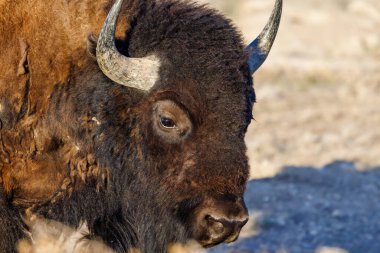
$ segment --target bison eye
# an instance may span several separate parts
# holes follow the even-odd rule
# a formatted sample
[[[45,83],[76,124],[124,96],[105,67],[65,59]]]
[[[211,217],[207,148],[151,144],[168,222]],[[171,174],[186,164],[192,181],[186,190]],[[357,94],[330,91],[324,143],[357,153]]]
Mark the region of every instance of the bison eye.
[[[171,100],[166,99],[164,100],[160,100],[155,103],[153,107],[151,123],[155,134],[161,138],[159,139],[167,143],[178,143],[186,139],[192,131],[193,127],[191,120],[187,111],[179,106],[177,103]]]
[[[161,115],[160,121],[161,125],[165,128],[175,128],[176,126],[175,122],[170,118],[162,116]]]

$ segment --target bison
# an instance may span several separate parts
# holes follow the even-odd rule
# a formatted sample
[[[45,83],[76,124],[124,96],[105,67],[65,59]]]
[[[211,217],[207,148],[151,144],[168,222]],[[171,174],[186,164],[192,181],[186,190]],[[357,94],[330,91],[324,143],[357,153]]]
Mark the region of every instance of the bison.
[[[164,252],[171,243],[195,240],[205,247],[236,240],[248,217],[243,195],[249,174],[244,137],[252,118],[252,107],[255,100],[252,75],[266,59],[276,35],[281,17],[282,1],[277,0],[270,19],[261,34],[247,47],[243,44],[241,35],[227,18],[206,6],[177,0],[130,0],[123,4],[118,0],[113,5],[111,0],[56,0],[52,1],[30,0],[0,0],[0,244],[0,252],[15,252],[18,240],[30,238],[27,222],[40,217],[78,228],[85,223],[88,228],[85,238],[99,238],[115,251],[125,253],[136,247],[142,252]]]

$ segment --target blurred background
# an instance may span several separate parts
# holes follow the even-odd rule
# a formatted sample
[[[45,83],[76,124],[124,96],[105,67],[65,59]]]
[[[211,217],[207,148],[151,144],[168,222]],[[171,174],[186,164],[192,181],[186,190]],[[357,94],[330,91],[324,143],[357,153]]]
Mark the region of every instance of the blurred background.
[[[252,123],[246,138],[252,171],[251,178],[261,178],[275,175],[285,165],[307,165],[320,166],[335,160],[345,160],[355,162],[359,168],[363,169],[380,164],[380,0],[284,0],[282,21],[278,35],[268,59],[255,75],[255,85],[258,101],[254,108],[254,117],[256,121]],[[248,43],[258,35],[268,19],[275,0],[199,0],[214,7],[230,18],[242,32],[244,39]]]
[[[255,75],[255,88],[258,100],[254,108],[254,118],[246,137],[251,168],[251,180],[248,184],[246,198],[251,217],[239,241],[229,246],[220,246],[208,252],[219,252],[338,253],[348,252],[359,253],[380,253],[380,17],[380,0],[284,0],[282,20],[277,38],[268,59]],[[267,21],[275,0],[197,0],[221,11],[240,29],[247,44],[257,36]]]

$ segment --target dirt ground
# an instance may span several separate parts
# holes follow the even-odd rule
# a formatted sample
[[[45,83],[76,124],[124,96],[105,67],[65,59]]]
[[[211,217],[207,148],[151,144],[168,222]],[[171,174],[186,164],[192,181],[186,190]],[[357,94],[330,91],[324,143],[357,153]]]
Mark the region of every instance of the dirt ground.
[[[243,232],[243,237],[231,247],[219,247],[208,252],[241,252],[338,253],[342,252],[359,253],[380,253],[380,72],[380,2],[376,0],[332,0],[328,1],[310,0],[284,0],[283,18],[278,36],[270,56],[264,65],[255,75],[255,85],[258,101],[254,109],[255,120],[251,125],[246,138],[251,168],[251,176],[246,197],[251,214],[251,223]],[[274,0],[203,0],[225,13],[242,31],[244,37],[248,43],[259,33],[269,16]]]

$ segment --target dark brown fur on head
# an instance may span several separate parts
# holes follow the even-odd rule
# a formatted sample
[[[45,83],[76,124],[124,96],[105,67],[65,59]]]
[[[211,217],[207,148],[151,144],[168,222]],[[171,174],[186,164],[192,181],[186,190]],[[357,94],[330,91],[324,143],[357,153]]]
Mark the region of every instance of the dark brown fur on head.
[[[252,105],[255,99],[251,79],[246,62],[247,58],[241,38],[229,21],[214,11],[203,6],[175,1],[164,1],[159,4],[154,2],[144,3],[133,27],[126,35],[127,41],[120,46],[130,57],[141,57],[151,54],[159,55],[162,62],[160,78],[154,87],[132,111],[140,117],[142,132],[146,165],[154,177],[161,178],[160,182],[173,198],[172,207],[183,222],[194,222],[192,214],[204,208],[209,208],[206,203],[223,203],[218,206],[219,209],[227,208],[242,199],[246,181],[248,177],[248,168],[243,137],[252,117]],[[192,131],[185,139],[178,143],[173,143],[158,136],[153,127],[151,113],[156,102],[168,99],[183,109],[184,113],[188,115],[192,123]],[[195,229],[192,224],[186,224],[191,229]]]
[[[8,200],[33,214],[75,225],[85,220],[92,235],[98,235],[120,253],[131,247],[138,247],[144,252],[164,252],[170,243],[196,239],[206,246],[235,239],[246,217],[243,195],[249,172],[244,136],[252,117],[252,108],[255,98],[243,43],[240,35],[226,18],[205,6],[175,0],[159,1],[129,1],[123,8],[117,35],[117,48],[124,54],[131,57],[143,57],[155,53],[161,60],[160,77],[151,91],[144,92],[118,85],[103,75],[92,56],[86,54],[86,41],[82,38],[90,33],[97,34],[111,2],[99,1],[68,2],[69,20],[83,20],[90,28],[85,32],[80,24],[66,29],[74,29],[73,38],[63,36],[64,31],[44,20],[41,34],[36,32],[24,35],[28,46],[29,72],[19,82],[22,88],[26,81],[29,86],[20,92],[0,87],[1,95],[14,92],[16,95],[2,97],[3,105],[13,104],[15,108],[5,108],[6,118],[0,137],[2,144],[0,155],[8,158],[0,161],[3,182]],[[211,238],[219,225],[230,219],[236,223],[230,231],[220,232],[221,238]],[[58,45],[54,50],[49,48],[38,55],[36,42],[40,35],[50,45]],[[24,105],[27,110],[16,120],[22,106],[16,106],[11,97],[20,97],[21,92],[26,94]],[[25,132],[31,136],[29,141],[20,144],[10,139],[19,132]],[[75,5],[93,10],[82,17],[75,9]],[[24,172],[16,171],[14,165],[25,160]],[[179,126],[175,131],[170,126],[171,116]],[[54,18],[63,22],[65,13],[62,8],[62,14]],[[94,41],[90,41],[89,52],[95,49]],[[32,18],[30,24],[39,25],[39,21]],[[48,179],[37,178],[44,172]],[[36,165],[30,161],[46,161]],[[50,34],[56,32],[57,36],[52,39]],[[51,73],[46,78],[43,73]],[[13,110],[15,115],[8,115]]]

